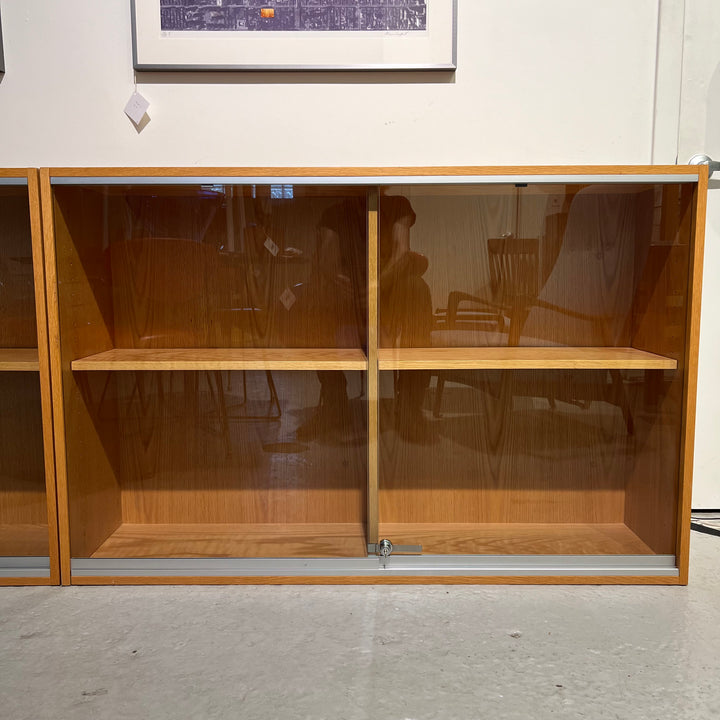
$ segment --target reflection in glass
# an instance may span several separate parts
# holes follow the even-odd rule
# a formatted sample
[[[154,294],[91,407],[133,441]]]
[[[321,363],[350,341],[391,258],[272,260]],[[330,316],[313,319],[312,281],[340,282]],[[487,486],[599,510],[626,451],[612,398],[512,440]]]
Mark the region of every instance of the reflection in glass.
[[[75,373],[81,403],[68,418],[69,461],[75,469],[70,479],[71,525],[78,529],[71,548],[74,557],[122,557],[134,552],[144,557],[221,556],[364,555],[364,533],[367,439],[364,372],[341,372],[348,392],[343,407],[326,409],[335,421],[311,424],[318,411],[318,380],[315,372],[217,371],[203,372],[99,372]],[[113,514],[100,535],[90,544],[83,509],[98,489],[96,469],[83,461],[84,441],[101,443],[106,513]],[[82,428],[86,418],[90,418],[92,437]]]
[[[49,552],[39,376],[37,372],[10,372],[2,369],[2,360],[14,360],[13,349],[37,347],[31,230],[27,187],[3,185],[0,189],[0,556],[48,556]]]
[[[319,189],[285,186],[280,194],[275,186],[208,186],[56,187],[56,213],[65,220],[72,245],[68,248],[82,264],[79,268],[59,266],[66,286],[74,271],[88,286],[103,314],[104,324],[113,330],[113,347],[144,348],[177,347],[293,347],[362,348],[366,347],[367,282],[366,201],[364,189]]]

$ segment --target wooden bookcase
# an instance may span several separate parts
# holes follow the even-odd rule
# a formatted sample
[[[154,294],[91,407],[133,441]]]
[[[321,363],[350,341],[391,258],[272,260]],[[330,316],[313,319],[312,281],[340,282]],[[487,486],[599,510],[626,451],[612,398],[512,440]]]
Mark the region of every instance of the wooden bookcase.
[[[706,171],[705,167],[632,167],[273,169],[62,168],[41,170],[63,583],[269,582],[529,582],[686,583]],[[394,546],[388,558],[381,555],[385,538]]]
[[[56,501],[44,274],[38,179],[37,170],[1,169],[0,174],[0,585],[43,585],[60,583],[59,568]]]

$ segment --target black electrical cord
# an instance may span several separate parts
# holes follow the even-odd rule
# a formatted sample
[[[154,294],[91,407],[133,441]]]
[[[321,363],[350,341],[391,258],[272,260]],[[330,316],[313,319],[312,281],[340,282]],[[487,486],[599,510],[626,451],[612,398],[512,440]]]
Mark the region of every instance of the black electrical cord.
[[[715,536],[720,537],[720,529],[705,526],[697,523],[691,522],[691,530],[693,530],[701,533]]]

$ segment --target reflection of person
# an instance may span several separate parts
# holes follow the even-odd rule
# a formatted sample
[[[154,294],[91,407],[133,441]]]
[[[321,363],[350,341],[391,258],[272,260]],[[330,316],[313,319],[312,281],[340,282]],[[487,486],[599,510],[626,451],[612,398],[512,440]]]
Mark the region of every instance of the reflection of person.
[[[364,197],[345,199],[324,210],[318,225],[318,236],[315,283],[312,291],[314,332],[321,345],[329,347],[359,347],[364,344],[365,330],[364,290],[366,285],[365,266],[365,249],[366,211]],[[314,416],[298,428],[296,436],[301,440],[308,440],[320,435],[332,434],[342,436],[346,431],[350,416],[346,377],[342,371],[316,371],[321,387],[319,406]]]
[[[379,259],[380,271],[379,282],[380,304],[380,344],[384,347],[431,347],[432,303],[429,287],[422,277],[428,266],[426,257],[410,249],[410,228],[415,224],[416,215],[408,199],[401,196],[388,196],[381,199],[379,216],[380,232]],[[430,378],[429,371],[399,371],[396,389],[397,400],[395,420],[398,430],[408,439],[421,441],[427,438],[428,430],[422,415],[422,406]]]

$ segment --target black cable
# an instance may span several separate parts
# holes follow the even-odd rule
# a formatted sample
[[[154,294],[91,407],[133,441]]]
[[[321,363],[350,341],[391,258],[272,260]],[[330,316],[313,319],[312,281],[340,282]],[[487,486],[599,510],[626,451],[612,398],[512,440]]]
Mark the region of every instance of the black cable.
[[[691,529],[698,532],[715,536],[720,537],[720,529],[713,528],[691,522]]]

